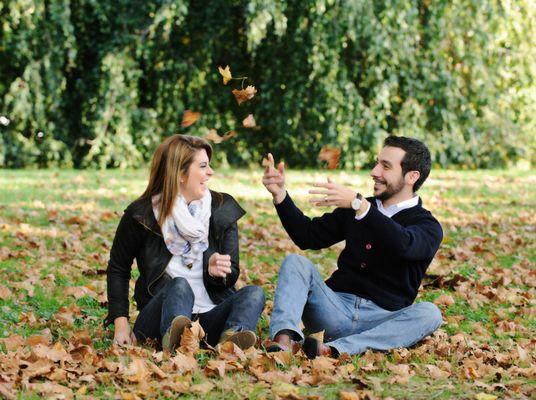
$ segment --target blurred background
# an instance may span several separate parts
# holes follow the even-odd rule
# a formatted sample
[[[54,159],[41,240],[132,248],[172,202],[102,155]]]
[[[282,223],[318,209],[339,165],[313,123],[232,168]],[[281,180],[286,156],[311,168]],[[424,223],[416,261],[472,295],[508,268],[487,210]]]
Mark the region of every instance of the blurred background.
[[[341,149],[339,168],[352,169],[370,167],[384,138],[392,134],[421,138],[429,145],[436,166],[448,168],[530,168],[534,165],[536,142],[536,2],[532,0],[315,0],[286,1],[270,0],[230,1],[76,0],[0,0],[0,167],[124,168],[144,166],[161,139],[176,132],[204,136],[213,128],[222,134],[234,129],[238,134],[216,146],[216,165],[253,166],[270,150],[292,167],[318,167],[317,154],[324,145]],[[230,90],[241,86],[241,80],[224,87],[217,67],[229,65],[234,77],[248,77],[243,85],[254,85],[258,92],[252,100],[239,106]],[[182,116],[186,108],[203,114],[193,126],[181,127]],[[257,126],[253,129],[240,128],[242,119],[253,113]]]

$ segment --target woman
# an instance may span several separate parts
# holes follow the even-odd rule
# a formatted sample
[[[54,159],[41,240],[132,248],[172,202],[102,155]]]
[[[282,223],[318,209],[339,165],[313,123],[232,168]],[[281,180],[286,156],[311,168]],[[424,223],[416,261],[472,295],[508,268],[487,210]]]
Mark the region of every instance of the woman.
[[[246,213],[230,195],[209,191],[207,183],[214,173],[209,164],[213,148],[202,138],[175,134],[161,144],[153,157],[148,185],[142,196],[127,207],[116,231],[107,271],[109,313],[105,321],[106,325],[114,323],[114,342],[121,345],[151,339],[161,343],[164,350],[170,352],[179,344],[182,331],[197,318],[206,333],[206,340],[211,346],[231,340],[244,350],[257,342],[254,330],[264,307],[265,301],[263,290],[256,286],[248,286],[236,291],[234,286],[239,274],[239,255],[237,221]],[[140,313],[131,332],[129,322],[129,304],[128,295],[131,266],[135,257],[139,271],[134,296]]]

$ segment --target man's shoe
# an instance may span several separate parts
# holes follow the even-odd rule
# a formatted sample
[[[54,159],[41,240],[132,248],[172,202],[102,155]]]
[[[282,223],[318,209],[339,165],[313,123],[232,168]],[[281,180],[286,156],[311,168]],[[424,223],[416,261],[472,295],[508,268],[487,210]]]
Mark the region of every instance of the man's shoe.
[[[191,321],[188,317],[180,315],[175,317],[172,322],[166,333],[162,339],[162,345],[163,351],[169,353],[173,352],[180,342],[181,336],[184,330],[187,326],[191,325]]]
[[[304,341],[303,348],[304,352],[309,359],[313,359],[319,356],[334,357],[336,356],[334,351],[332,351],[332,348],[326,345],[319,340],[312,337],[307,337]]]
[[[279,334],[275,336],[273,340],[269,340],[265,341],[263,345],[268,352],[290,351],[294,354],[298,352],[300,348],[300,344],[296,341],[292,340],[290,336],[286,334]]]
[[[237,345],[240,349],[244,350],[248,349],[252,347],[256,344],[257,338],[254,332],[249,330],[241,331],[237,331],[230,329],[222,333],[219,340],[218,345],[227,342],[231,342]]]

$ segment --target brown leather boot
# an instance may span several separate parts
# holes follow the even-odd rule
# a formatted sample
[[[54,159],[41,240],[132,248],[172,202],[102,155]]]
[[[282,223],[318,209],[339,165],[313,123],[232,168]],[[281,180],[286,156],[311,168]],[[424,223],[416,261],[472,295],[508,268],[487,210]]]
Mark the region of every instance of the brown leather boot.
[[[330,347],[326,345],[317,339],[312,337],[307,337],[304,342],[303,347],[304,352],[309,359],[313,359],[319,356],[333,357],[337,357],[336,352]]]

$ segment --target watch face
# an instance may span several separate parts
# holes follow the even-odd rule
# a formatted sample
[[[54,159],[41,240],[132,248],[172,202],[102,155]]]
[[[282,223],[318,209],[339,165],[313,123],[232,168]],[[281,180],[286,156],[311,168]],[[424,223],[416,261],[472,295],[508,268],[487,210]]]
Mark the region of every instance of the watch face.
[[[362,200],[356,197],[352,202],[351,205],[354,210],[358,210],[360,208]]]

